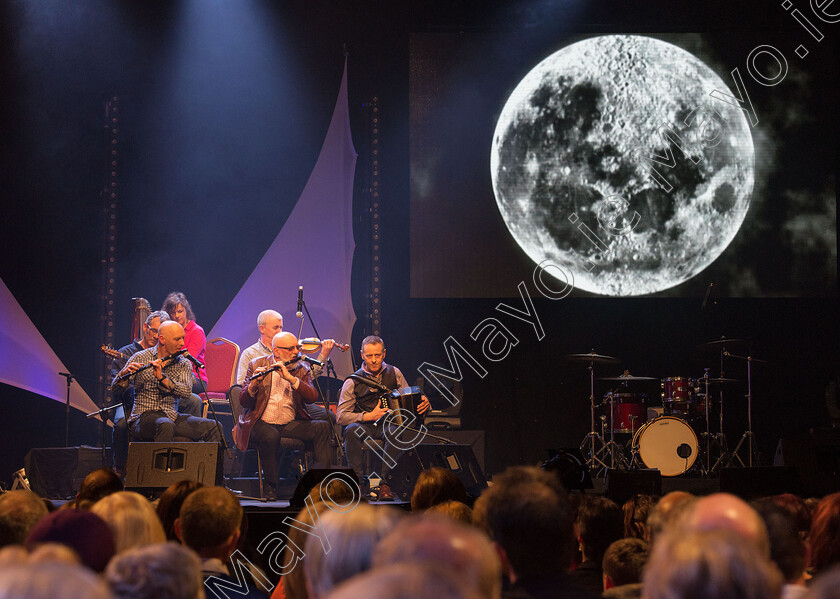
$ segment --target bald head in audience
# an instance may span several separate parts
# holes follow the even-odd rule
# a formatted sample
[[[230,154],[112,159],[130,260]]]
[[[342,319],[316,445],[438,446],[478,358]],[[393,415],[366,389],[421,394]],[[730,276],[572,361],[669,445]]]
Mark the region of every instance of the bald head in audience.
[[[744,501],[733,495],[726,493],[718,493],[698,499],[690,509],[683,517],[681,529],[688,531],[731,530],[755,544],[763,556],[770,558],[770,547],[767,531],[763,521],[759,514]]]
[[[682,491],[674,491],[663,496],[656,504],[653,508],[647,520],[647,539],[648,543],[653,543],[656,536],[667,529],[696,501],[696,497],[689,493]]]
[[[461,525],[442,515],[426,514],[403,519],[391,533],[380,541],[375,550],[373,565],[378,567],[401,563],[410,564],[426,564],[450,570],[473,589],[477,590],[483,598],[498,598],[501,592],[501,564],[497,553],[488,537],[475,527]]]

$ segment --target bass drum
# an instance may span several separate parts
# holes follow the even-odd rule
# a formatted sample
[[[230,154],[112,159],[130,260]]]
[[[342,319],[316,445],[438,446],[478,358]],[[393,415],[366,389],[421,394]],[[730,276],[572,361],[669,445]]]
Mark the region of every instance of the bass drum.
[[[659,469],[661,475],[669,477],[681,475],[690,469],[696,460],[699,450],[697,437],[693,429],[683,420],[669,416],[664,416],[650,421],[643,425],[637,432],[633,440],[633,444],[637,449],[639,457],[646,467]]]

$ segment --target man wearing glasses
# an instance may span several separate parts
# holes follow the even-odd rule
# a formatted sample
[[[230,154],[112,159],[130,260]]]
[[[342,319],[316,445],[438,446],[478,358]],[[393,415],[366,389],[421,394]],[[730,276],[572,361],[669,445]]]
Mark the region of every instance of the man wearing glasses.
[[[280,332],[272,338],[272,355],[253,359],[249,365],[239,400],[242,408],[238,421],[234,428],[233,435],[237,447],[244,452],[251,444],[258,449],[268,486],[267,496],[270,500],[275,498],[279,475],[278,457],[281,437],[295,438],[314,444],[315,461],[314,468],[323,468],[331,466],[330,424],[323,420],[313,420],[303,405],[313,403],[319,398],[312,381],[309,366],[298,357],[300,348],[297,338],[290,332]],[[252,378],[270,370],[269,374],[256,378]]]

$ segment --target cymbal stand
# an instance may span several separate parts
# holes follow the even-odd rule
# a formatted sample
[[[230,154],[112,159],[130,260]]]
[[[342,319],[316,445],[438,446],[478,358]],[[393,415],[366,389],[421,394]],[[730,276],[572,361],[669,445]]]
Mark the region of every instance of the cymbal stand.
[[[607,468],[607,465],[599,456],[604,452],[605,446],[602,436],[595,430],[595,407],[594,384],[594,360],[590,360],[588,368],[590,375],[590,420],[591,426],[590,431],[581,443],[580,448],[586,457],[585,461],[588,468],[593,471],[596,471],[600,468]],[[600,449],[596,449],[596,445],[600,445]],[[588,449],[588,454],[584,451]]]
[[[719,456],[709,472],[709,476],[731,461],[731,455],[729,451],[724,429],[724,405],[723,390],[721,386],[719,393],[719,402],[720,406],[719,415],[719,432],[710,439],[717,442],[719,451]],[[720,354],[720,377],[722,380],[725,376],[723,364],[723,359],[726,352],[724,347]]]
[[[610,441],[605,445],[604,460],[609,455],[610,468],[613,469],[616,467],[616,460],[615,455],[618,455],[619,465],[626,468],[628,464],[621,448],[614,440],[615,424],[614,396],[615,390],[611,390],[608,394],[609,400],[610,416],[609,420],[610,424]]]
[[[742,467],[753,467],[753,459],[758,464],[759,458],[754,433],[752,429],[752,424],[751,415],[752,411],[751,406],[752,399],[751,384],[751,365],[754,359],[750,356],[740,356],[734,355],[724,350],[726,356],[747,361],[747,373],[748,391],[747,395],[748,411],[748,429],[743,434],[731,456],[728,466],[731,466],[733,460],[737,459]],[[748,454],[746,465],[739,455],[740,448],[746,440]]]
[[[704,440],[705,452],[705,465],[701,464],[703,476],[709,476],[711,472],[711,466],[710,462],[711,458],[711,443],[710,420],[710,408],[711,398],[709,394],[709,368],[704,368],[705,394],[705,415],[706,431],[700,434]]]

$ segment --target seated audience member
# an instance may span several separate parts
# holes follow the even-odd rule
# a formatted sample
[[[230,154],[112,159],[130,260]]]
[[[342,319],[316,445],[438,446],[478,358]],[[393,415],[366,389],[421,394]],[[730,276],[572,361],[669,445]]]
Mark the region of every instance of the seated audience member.
[[[166,542],[166,537],[160,521],[150,502],[139,493],[126,491],[122,491],[107,496],[92,506],[90,511],[99,516],[108,524],[112,531],[117,554],[134,547]]]
[[[787,511],[793,519],[800,535],[803,540],[807,540],[810,529],[811,521],[811,512],[804,499],[796,495],[790,493],[786,493],[771,497],[774,503]]]
[[[722,528],[707,530],[682,531],[678,528],[672,531],[666,531],[656,542],[644,573],[642,595],[643,599],[779,599],[782,578],[778,571],[750,539],[732,529]]]
[[[782,599],[797,599],[807,592],[805,583],[806,550],[805,543],[799,533],[797,524],[789,511],[777,504],[775,498],[767,498],[752,503],[754,507],[763,520],[767,530],[770,546],[770,558],[776,565],[783,577]]]
[[[62,561],[42,563],[26,563],[0,568],[0,599],[111,599],[112,595],[104,582],[86,567]],[[72,513],[71,510],[61,513]]]
[[[269,584],[266,579],[261,582],[242,577],[242,573],[245,568],[234,564],[236,578],[232,577],[227,565],[228,560],[235,550],[240,539],[243,510],[237,498],[228,490],[222,487],[203,487],[190,494],[184,501],[179,516],[175,522],[175,532],[182,543],[197,553],[201,561],[201,571],[209,594],[224,596],[225,588],[232,594],[249,598],[265,598],[266,594],[259,589],[269,591],[271,587],[258,587],[257,584]]]
[[[319,538],[311,535],[306,536],[304,551],[306,556],[303,563],[308,595],[312,599],[322,599],[337,585],[355,575],[370,569],[376,544],[393,529],[399,517],[398,512],[383,508],[375,508],[363,503],[344,513],[327,509],[319,512],[322,534],[328,539],[331,549],[326,553]]]
[[[812,522],[809,537],[809,542],[811,550],[811,564],[816,574],[823,572],[840,563],[840,492],[824,496],[817,505],[812,514]]]
[[[428,565],[395,564],[376,569],[352,578],[328,595],[328,599],[358,599],[362,597],[373,597],[377,599],[479,599],[479,595],[456,576],[449,571]]]
[[[502,597],[528,599],[556,598],[573,599],[592,597],[591,593],[578,587],[568,573],[574,549],[573,517],[566,493],[554,475],[535,468],[514,467],[497,476],[492,484],[475,503],[474,516],[477,524],[485,526],[496,545],[502,564],[502,570],[511,587]]]
[[[408,565],[430,565],[450,571],[485,599],[500,598],[502,580],[500,559],[486,535],[472,526],[459,525],[441,516],[422,514],[405,518],[376,546],[373,559],[374,568],[401,563]]]
[[[45,504],[35,493],[27,490],[15,490],[0,494],[0,547],[15,544],[23,544],[31,529],[43,518],[48,514]]]
[[[111,494],[118,492],[123,491],[124,487],[123,483],[119,476],[110,468],[100,468],[88,474],[83,480],[75,499],[75,507],[78,509],[90,509],[91,506],[103,498]]]
[[[112,591],[115,599],[204,599],[203,579],[200,566],[200,561],[193,551],[176,543],[162,543],[130,549],[116,556],[107,566],[104,576]]]
[[[167,540],[172,541],[178,541],[174,528],[174,522],[179,516],[180,510],[186,497],[196,490],[204,486],[202,483],[190,480],[183,480],[169,486],[162,494],[159,499],[155,508],[160,521],[163,527]]]
[[[643,495],[637,494],[626,501],[623,507],[624,519],[624,536],[628,538],[636,538],[644,540],[648,539],[647,521],[650,514],[657,502],[657,498],[650,495]]]
[[[162,310],[168,314],[171,319],[179,324],[184,329],[184,346],[192,356],[198,360],[201,364],[205,364],[206,340],[204,329],[195,322],[195,316],[187,299],[182,292],[171,292],[164,300]],[[192,392],[198,394],[203,393],[202,380],[206,387],[208,379],[205,369],[193,366],[194,383],[192,387]]]
[[[616,503],[605,497],[591,497],[587,496],[579,506],[577,516],[578,538],[580,545],[582,561],[571,575],[578,585],[597,595],[603,591],[603,573],[601,568],[604,552],[613,542],[622,538],[624,524],[622,511]]]
[[[641,596],[641,584],[644,567],[647,561],[649,553],[647,543],[639,538],[627,538],[614,541],[606,551],[602,562],[604,599],[634,599]]]
[[[434,505],[448,501],[458,501],[466,504],[468,500],[467,492],[462,481],[452,471],[437,467],[433,467],[421,472],[418,477],[411,498],[411,511],[422,511]]]
[[[473,510],[465,504],[459,501],[447,501],[447,502],[436,504],[427,509],[424,513],[429,515],[436,514],[445,516],[458,523],[466,525],[472,525],[473,515]]]
[[[759,514],[745,502],[736,496],[726,493],[716,493],[697,500],[676,524],[675,529],[683,532],[706,531],[725,529],[735,532],[753,543],[758,549],[762,555],[769,559],[770,553],[770,546],[766,528]]]
[[[96,572],[102,572],[115,552],[113,533],[107,523],[95,513],[79,510],[60,510],[47,515],[31,530],[25,542],[26,549],[33,551],[43,543],[59,543],[67,546],[74,550],[84,565]]]
[[[297,563],[296,567],[286,574],[282,576],[271,595],[271,599],[309,599],[303,564]],[[285,545],[280,559],[280,563],[286,564],[295,562],[299,554],[304,550],[307,534],[302,531],[300,527],[289,527],[287,532],[289,540]],[[324,501],[316,500],[311,508],[305,507],[293,518],[304,526],[313,526],[313,513],[324,514],[329,509]],[[311,498],[316,491],[317,487],[309,494]]]
[[[674,491],[663,496],[656,504],[651,511],[647,521],[647,537],[644,539],[652,546],[657,535],[672,527],[674,523],[680,519],[683,513],[689,509],[696,500],[695,496],[689,493],[682,491]]]

